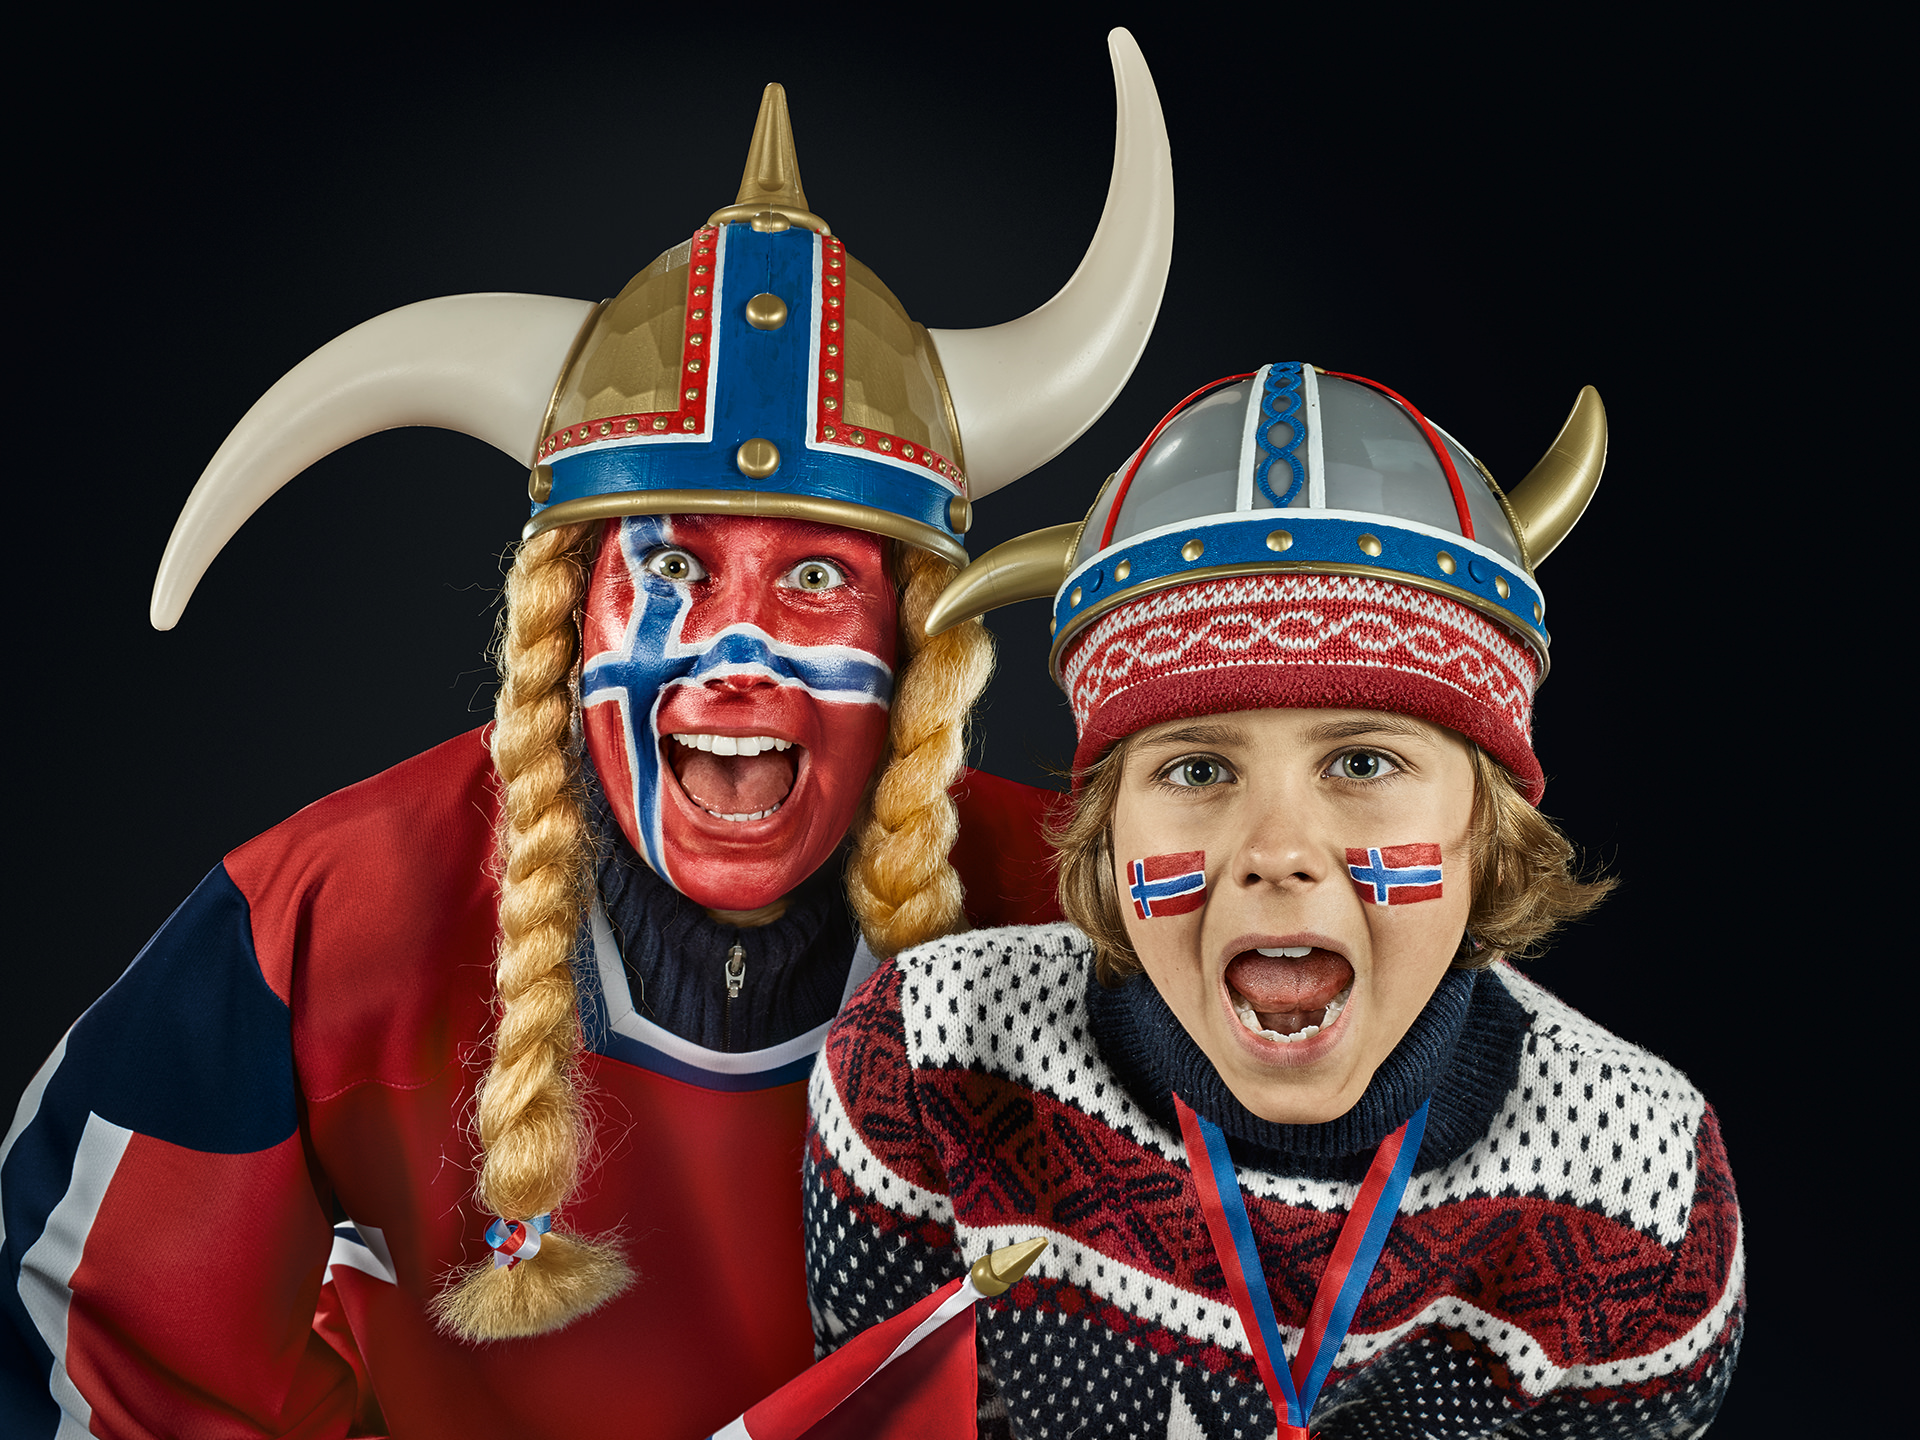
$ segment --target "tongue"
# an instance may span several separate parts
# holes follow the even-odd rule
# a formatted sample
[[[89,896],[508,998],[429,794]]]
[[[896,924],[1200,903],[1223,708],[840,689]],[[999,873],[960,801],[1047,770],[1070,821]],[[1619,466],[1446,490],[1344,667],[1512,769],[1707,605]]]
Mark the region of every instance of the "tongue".
[[[768,751],[752,756],[724,756],[687,748],[673,743],[673,766],[681,785],[698,806],[718,814],[753,814],[778,806],[792,789],[795,772],[794,751]]]
[[[1317,948],[1300,959],[1262,956],[1254,952],[1244,953],[1231,962],[1226,971],[1226,982],[1260,1014],[1282,1014],[1325,1009],[1353,979],[1353,968],[1343,957]]]

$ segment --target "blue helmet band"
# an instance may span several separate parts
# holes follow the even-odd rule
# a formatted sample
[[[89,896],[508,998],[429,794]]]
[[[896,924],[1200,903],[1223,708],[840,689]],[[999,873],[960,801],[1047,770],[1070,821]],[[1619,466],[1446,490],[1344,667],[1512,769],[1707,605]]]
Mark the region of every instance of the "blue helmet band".
[[[1545,672],[1549,637],[1541,622],[1544,605],[1538,586],[1524,570],[1485,546],[1433,526],[1366,513],[1274,508],[1165,525],[1122,541],[1072,569],[1054,599],[1052,665],[1058,680],[1061,653],[1069,640],[1093,620],[1124,602],[1171,586],[1224,575],[1294,571],[1387,576],[1452,598],[1496,619],[1528,640]]]

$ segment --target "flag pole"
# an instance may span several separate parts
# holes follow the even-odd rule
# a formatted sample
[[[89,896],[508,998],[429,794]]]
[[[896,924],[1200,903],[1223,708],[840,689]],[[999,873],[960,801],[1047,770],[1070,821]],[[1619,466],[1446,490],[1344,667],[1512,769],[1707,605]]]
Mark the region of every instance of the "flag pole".
[[[957,1277],[906,1310],[877,1323],[715,1432],[708,1440],[797,1440],[867,1383],[954,1318],[969,1313],[976,1302],[1002,1295],[1024,1276],[1048,1245],[1047,1239],[1036,1237],[994,1250],[975,1261],[965,1276]]]

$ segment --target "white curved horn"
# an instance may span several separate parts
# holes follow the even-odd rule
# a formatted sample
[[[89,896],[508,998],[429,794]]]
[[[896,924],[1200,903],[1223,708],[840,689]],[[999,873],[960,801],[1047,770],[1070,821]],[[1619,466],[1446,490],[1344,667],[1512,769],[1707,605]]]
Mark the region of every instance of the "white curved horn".
[[[168,630],[177,622],[202,575],[229,539],[272,494],[315,461],[363,436],[399,426],[436,426],[471,434],[530,466],[554,384],[580,330],[597,308],[592,302],[527,294],[484,293],[445,297],[411,304],[373,318],[324,345],[281,378],[240,420],[204,470],[173,529],[156,578],[149,616],[156,629]]]
[[[1080,266],[1054,298],[1021,319],[985,329],[931,331],[959,425],[971,498],[977,499],[1036,469],[1068,447],[1109,407],[1130,376],[1153,328],[1170,265],[1174,212],[1172,169],[1164,118],[1147,64],[1130,32],[1116,28],[1108,36],[1117,103],[1115,154],[1109,192],[1098,227]]]

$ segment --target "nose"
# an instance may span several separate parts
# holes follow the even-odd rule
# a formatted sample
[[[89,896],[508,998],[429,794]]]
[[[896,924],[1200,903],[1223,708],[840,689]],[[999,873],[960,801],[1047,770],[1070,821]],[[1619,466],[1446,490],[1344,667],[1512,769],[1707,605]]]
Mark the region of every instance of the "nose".
[[[1233,883],[1246,888],[1272,886],[1287,892],[1309,889],[1327,880],[1334,870],[1333,852],[1317,833],[1310,805],[1294,803],[1269,803],[1253,809],[1235,852],[1230,873]]]
[[[764,567],[747,564],[731,564],[713,576],[716,581],[696,603],[698,617],[690,617],[692,628],[712,633],[737,625],[747,625],[770,633],[775,622],[773,587],[759,572]]]
[[[727,694],[743,694],[762,687],[772,688],[776,682],[769,675],[754,673],[734,673],[715,677],[706,682],[707,689]]]

